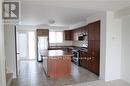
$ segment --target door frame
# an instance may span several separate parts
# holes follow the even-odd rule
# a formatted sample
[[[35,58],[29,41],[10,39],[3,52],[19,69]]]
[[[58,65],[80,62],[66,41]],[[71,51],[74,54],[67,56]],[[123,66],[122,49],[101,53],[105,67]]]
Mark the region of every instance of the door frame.
[[[4,28],[2,22],[2,4],[3,0],[0,0],[0,15],[1,13],[0,18],[0,41],[1,39],[0,44],[0,48],[1,46],[0,51],[0,77],[1,75],[0,80],[0,86],[6,86],[6,73],[5,62],[5,58],[4,45]]]
[[[28,32],[27,31],[16,31],[16,37],[18,37],[18,35],[19,33],[26,33],[27,34],[27,40],[28,40]],[[29,49],[28,48],[29,48],[28,41],[27,41],[27,56],[26,57],[29,57]],[[19,45],[17,44],[17,49],[19,48]],[[16,40],[16,43],[18,40]],[[18,54],[19,52],[17,52]],[[18,51],[18,50],[17,51]]]
[[[15,26],[15,43],[16,49],[15,47],[16,51],[16,71],[17,69],[16,73],[18,78],[20,71],[18,67],[18,58],[17,54],[18,54],[17,48],[18,48],[17,40],[18,32],[28,32],[33,31],[35,35],[35,47],[36,59],[37,57],[37,51],[36,47],[37,49],[36,42],[37,44],[36,34],[36,30],[35,29],[27,30],[23,29],[23,30],[17,28],[19,27]],[[28,48],[28,50],[29,50],[29,49]],[[28,51],[28,53],[29,53],[29,52]],[[29,57],[29,54],[28,55]]]

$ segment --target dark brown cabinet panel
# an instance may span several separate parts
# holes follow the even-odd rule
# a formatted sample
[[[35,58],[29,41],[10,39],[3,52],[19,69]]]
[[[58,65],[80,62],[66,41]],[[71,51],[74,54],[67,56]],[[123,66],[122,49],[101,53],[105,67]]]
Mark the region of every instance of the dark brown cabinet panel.
[[[100,40],[100,21],[98,21],[94,23],[95,33],[94,31],[95,35],[95,40]]]
[[[88,55],[87,54],[89,53],[80,51],[80,66],[86,67],[87,69],[86,65],[87,67],[87,57]]]
[[[88,69],[89,70],[93,72],[98,75],[99,75],[99,71],[100,59],[100,21],[96,21],[98,22],[91,23],[87,25],[88,37],[88,52],[85,53],[87,54],[83,54],[81,51],[80,55],[86,57],[85,59],[81,59],[80,62],[80,66],[81,66]]]
[[[73,39],[73,31],[71,30],[65,30],[64,33],[64,39],[67,41],[72,41]]]
[[[88,37],[89,40],[95,40],[95,32],[94,23],[92,23],[88,25],[89,30]]]
[[[49,30],[47,29],[37,29],[37,36],[48,36],[49,34]]]
[[[89,36],[89,40],[100,40],[100,21],[99,21],[92,23],[88,24],[89,31],[88,38]]]

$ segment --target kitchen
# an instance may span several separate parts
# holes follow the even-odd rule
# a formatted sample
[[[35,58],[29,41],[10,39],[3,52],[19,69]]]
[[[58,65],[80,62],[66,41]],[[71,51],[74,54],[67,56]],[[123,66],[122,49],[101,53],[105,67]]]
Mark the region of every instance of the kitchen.
[[[98,81],[106,84],[112,80],[119,85],[126,86],[121,84],[122,80],[130,82],[129,57],[129,28],[130,23],[129,12],[130,1],[122,1],[108,0],[104,1],[80,0],[71,0],[73,1],[65,0],[61,1],[57,0],[19,0],[18,2],[14,1],[20,5],[15,4],[16,7],[14,7],[13,2],[8,0],[3,0],[3,15],[7,18],[3,18],[3,26],[4,28],[2,32],[2,40],[1,44],[2,48],[1,53],[4,55],[1,55],[1,67],[2,71],[1,75],[2,77],[0,82],[7,82],[7,86],[11,85],[12,86],[59,86],[70,85],[75,86],[75,84],[84,83],[78,86],[86,86],[90,81],[94,84],[99,85]],[[13,20],[13,16],[7,14],[11,14],[16,12],[18,20]],[[9,18],[9,21],[7,17],[11,17],[11,21]],[[1,85],[3,86],[6,84],[4,83]],[[7,78],[9,74],[9,79]],[[6,78],[8,80],[3,80]],[[97,82],[97,84],[92,81]],[[16,10],[15,8],[20,9]]]
[[[96,21],[94,22],[89,24],[81,27],[70,30],[58,31],[53,31],[46,29],[37,29],[37,42],[38,56],[37,61],[39,62],[43,62],[43,67],[47,77],[53,77],[53,78],[68,76],[71,74],[71,63],[79,67],[81,67],[99,76],[100,70],[99,64],[100,66],[100,21]],[[42,37],[44,41],[42,43]],[[66,60],[62,58],[66,58],[67,62]],[[59,62],[63,60],[65,61],[61,62]],[[60,71],[55,71],[55,70],[59,70]],[[66,43],[62,43],[65,42],[67,42]],[[52,60],[51,58],[52,55]],[[63,69],[66,68],[65,70]],[[42,49],[41,47],[42,45]],[[51,70],[51,74],[50,72]],[[68,42],[68,45],[67,43]],[[70,59],[67,59],[68,58]],[[69,65],[66,65],[67,64]],[[59,65],[61,66],[58,66]],[[52,67],[53,66],[55,67]],[[64,72],[65,71],[67,72]]]

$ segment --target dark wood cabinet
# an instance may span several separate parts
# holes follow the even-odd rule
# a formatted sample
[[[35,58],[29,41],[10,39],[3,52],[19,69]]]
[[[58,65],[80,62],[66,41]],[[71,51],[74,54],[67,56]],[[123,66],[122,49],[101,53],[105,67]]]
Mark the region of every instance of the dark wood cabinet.
[[[99,71],[100,59],[100,21],[96,21],[98,22],[91,23],[87,25],[88,35],[88,52],[84,53],[80,52],[80,59],[81,57],[80,62],[80,66],[81,66],[88,69],[89,70],[95,73],[95,74],[99,75]]]
[[[100,21],[96,21],[96,22],[91,23],[85,26],[81,27],[78,28],[73,30],[69,30],[65,31],[65,40],[72,40],[77,41],[79,36],[85,33],[86,37],[88,38],[86,38],[87,40],[85,41],[88,41],[88,51],[86,52],[80,51],[80,64],[79,62],[80,66],[81,66],[95,73],[95,74],[99,75],[99,71],[100,59]]]
[[[100,21],[99,21],[92,23],[88,24],[89,32],[88,36],[89,40],[100,40]]]
[[[89,27],[88,31],[89,29],[88,33],[89,31],[88,35],[88,39],[91,40],[95,40],[95,30],[93,22],[92,24],[88,24],[88,29]]]
[[[84,35],[82,34],[87,35],[88,33],[88,28],[87,30],[88,26],[82,26],[84,27],[80,27],[78,28],[73,30],[73,39],[74,41],[78,41],[78,37]]]
[[[47,29],[37,29],[37,36],[48,36],[49,34],[49,30]]]
[[[64,39],[67,41],[72,41],[73,39],[73,31],[71,30],[65,30],[64,33]]]
[[[95,33],[94,31],[95,35],[95,40],[100,40],[100,21],[94,23]]]

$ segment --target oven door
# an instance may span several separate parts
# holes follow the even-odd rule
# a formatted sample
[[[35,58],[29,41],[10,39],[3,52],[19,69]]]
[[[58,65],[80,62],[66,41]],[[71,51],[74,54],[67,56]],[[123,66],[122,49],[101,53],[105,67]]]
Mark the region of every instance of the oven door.
[[[80,52],[76,51],[74,52],[73,53],[73,62],[78,65],[79,61],[79,53]]]

